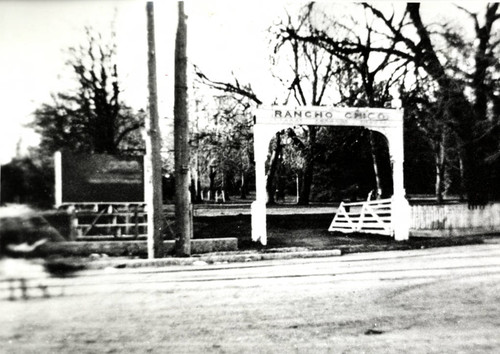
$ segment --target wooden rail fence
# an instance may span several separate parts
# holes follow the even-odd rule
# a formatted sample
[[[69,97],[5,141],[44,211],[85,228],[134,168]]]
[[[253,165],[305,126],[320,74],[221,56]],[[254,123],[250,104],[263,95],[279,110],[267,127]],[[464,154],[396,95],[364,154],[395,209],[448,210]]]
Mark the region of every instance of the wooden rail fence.
[[[118,238],[123,239],[139,239],[147,237],[147,212],[145,203],[73,203],[60,205],[60,208],[66,209],[74,214],[73,223],[72,227],[76,232],[76,240],[98,240]]]

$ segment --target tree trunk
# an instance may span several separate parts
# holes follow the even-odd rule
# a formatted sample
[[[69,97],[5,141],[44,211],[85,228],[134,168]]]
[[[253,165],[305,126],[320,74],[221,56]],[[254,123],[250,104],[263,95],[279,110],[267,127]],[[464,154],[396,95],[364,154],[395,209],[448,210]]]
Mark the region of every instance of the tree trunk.
[[[202,194],[201,183],[199,178],[197,178],[196,183],[196,203],[201,203],[202,201]]]
[[[241,199],[245,200],[247,197],[247,185],[246,181],[245,174],[243,171],[241,174],[240,197],[240,199]]]
[[[201,184],[199,176],[200,176],[199,165],[199,161],[198,152],[197,152],[192,156],[194,156],[195,162],[194,161],[195,168],[193,169],[192,178],[192,195],[193,193],[192,201],[193,205],[194,203],[198,204],[202,201],[201,188]],[[196,149],[198,150],[198,146]]]
[[[215,166],[209,166],[209,197],[208,199],[210,200],[215,197],[216,188],[215,184],[216,170]]]
[[[485,190],[483,190],[485,183],[483,179],[484,175],[482,171],[482,167],[478,160],[476,148],[474,141],[474,131],[476,119],[475,113],[465,95],[461,84],[449,76],[440,62],[431,42],[429,34],[420,17],[420,3],[407,3],[407,10],[420,38],[419,47],[421,51],[420,55],[423,59],[421,65],[432,78],[436,80],[443,94],[443,102],[446,108],[446,115],[451,120],[450,124],[457,134],[460,140],[460,153],[463,164],[463,181],[470,206],[471,205],[483,204],[486,200]]]
[[[309,126],[309,142],[308,146],[305,151],[305,159],[303,173],[302,188],[299,197],[298,205],[308,205],[310,201],[310,196],[311,188],[313,180],[313,175],[314,163],[316,151],[316,144],[317,126]]]
[[[443,132],[441,136],[441,139],[437,145],[435,151],[435,167],[436,171],[435,188],[436,200],[438,203],[442,203],[443,199],[444,184],[445,178],[445,133]]]
[[[225,201],[229,201],[230,199],[229,189],[231,188],[231,184],[229,182],[229,178],[224,168],[223,176],[222,180],[221,193],[223,196],[223,200]]]
[[[459,162],[459,174],[460,178],[459,197],[460,201],[462,201],[462,202],[466,200],[466,189],[464,179],[465,181],[464,174],[464,164],[463,159],[461,154],[460,153],[458,158]]]
[[[174,142],[175,158],[176,190],[175,206],[176,228],[176,255],[181,257],[190,256],[191,252],[192,224],[192,207],[189,188],[190,187],[189,170],[189,134],[187,100],[187,59],[186,54],[187,30],[184,11],[184,2],[178,1],[178,24],[175,47],[175,87],[174,110]]]
[[[281,132],[277,132],[275,136],[276,136],[276,144],[273,150],[270,164],[269,169],[267,174],[266,187],[268,198],[267,204],[271,205],[276,203],[274,198],[275,192],[274,180],[276,173],[278,165],[280,155],[282,150],[281,139]]]
[[[370,150],[371,154],[374,173],[376,185],[376,199],[380,199],[382,195],[382,190],[380,177],[377,160],[376,155],[376,148],[375,143],[374,132],[370,130],[369,133]]]

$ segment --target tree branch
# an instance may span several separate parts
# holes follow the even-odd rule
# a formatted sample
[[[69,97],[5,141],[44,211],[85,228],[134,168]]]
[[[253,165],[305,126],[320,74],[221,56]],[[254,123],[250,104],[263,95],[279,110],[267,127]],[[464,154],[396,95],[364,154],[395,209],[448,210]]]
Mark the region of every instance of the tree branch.
[[[228,83],[215,81],[210,79],[203,73],[201,71],[197,66],[194,66],[195,70],[195,73],[202,82],[208,86],[225,92],[234,93],[248,98],[253,101],[259,105],[263,103],[250,89],[246,89],[240,86],[239,82],[235,79],[235,84]]]
[[[142,127],[144,127],[144,124],[140,122],[138,122],[126,128],[120,132],[114,142],[116,147],[117,146],[118,146],[125,136],[129,133]]]

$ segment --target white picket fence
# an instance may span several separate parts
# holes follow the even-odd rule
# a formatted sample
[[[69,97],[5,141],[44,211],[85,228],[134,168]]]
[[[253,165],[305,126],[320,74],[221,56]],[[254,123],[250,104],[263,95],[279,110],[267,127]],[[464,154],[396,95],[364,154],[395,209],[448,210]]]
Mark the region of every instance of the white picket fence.
[[[415,205],[411,207],[411,213],[410,236],[456,236],[489,233],[500,233],[500,202],[494,202],[475,208],[469,208],[467,203],[460,203],[444,205]]]
[[[351,232],[378,234],[393,236],[393,231],[391,222],[392,218],[392,198],[389,199],[369,200],[361,202],[341,203],[328,230],[331,231],[337,231],[345,233],[353,233]]]

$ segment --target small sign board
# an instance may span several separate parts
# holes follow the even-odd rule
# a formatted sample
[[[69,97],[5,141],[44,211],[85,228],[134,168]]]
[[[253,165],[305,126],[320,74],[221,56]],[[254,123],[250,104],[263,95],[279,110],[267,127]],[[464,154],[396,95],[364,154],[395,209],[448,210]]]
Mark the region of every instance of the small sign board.
[[[61,203],[101,202],[144,202],[144,161],[142,156],[120,156],[101,154],[75,154],[65,151],[60,154],[60,173]]]

